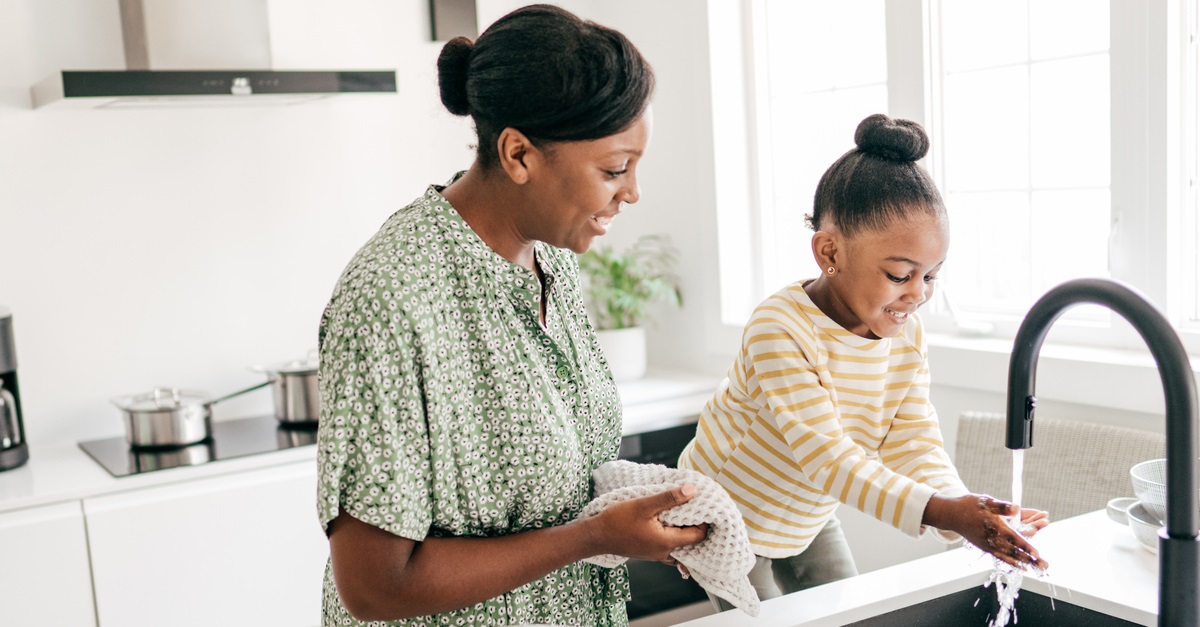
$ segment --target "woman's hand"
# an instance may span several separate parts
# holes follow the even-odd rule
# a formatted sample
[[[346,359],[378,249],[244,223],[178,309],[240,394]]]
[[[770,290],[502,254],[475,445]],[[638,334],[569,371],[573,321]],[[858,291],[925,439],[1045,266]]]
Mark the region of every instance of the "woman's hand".
[[[1004,562],[1019,568],[1046,569],[1049,565],[1021,533],[1009,526],[1007,518],[1020,513],[1026,535],[1031,536],[1049,523],[1047,513],[1037,510],[1022,510],[1019,506],[984,495],[968,494],[958,497],[950,498],[934,495],[926,508],[923,523],[959,533],[970,543]]]
[[[670,553],[680,547],[691,545],[703,540],[707,533],[707,525],[680,527],[664,526],[658,517],[661,512],[686,503],[694,497],[697,488],[687,485],[651,496],[615,503],[589,521],[593,526],[593,535],[596,549],[594,554],[613,554],[638,559],[673,563]]]

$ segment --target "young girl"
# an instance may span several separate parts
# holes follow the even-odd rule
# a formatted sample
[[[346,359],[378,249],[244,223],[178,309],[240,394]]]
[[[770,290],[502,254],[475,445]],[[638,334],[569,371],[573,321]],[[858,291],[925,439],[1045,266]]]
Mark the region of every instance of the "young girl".
[[[822,176],[808,223],[813,230],[812,249],[822,276],[790,284],[757,307],[744,331],[741,350],[726,379],[702,412],[696,436],[683,452],[678,466],[703,472],[723,485],[741,509],[758,561],[750,577],[763,600],[858,574],[834,513],[843,502],[915,538],[932,526],[948,542],[961,536],[1010,565],[1046,567],[1035,549],[1003,519],[1019,512],[1030,535],[1048,523],[1045,513],[967,492],[943,447],[940,429],[929,395],[930,380],[924,331],[915,311],[929,299],[948,250],[947,214],[942,199],[929,176],[916,162],[928,152],[929,140],[919,124],[876,114],[862,121],[855,132],[856,148],[843,155]]]

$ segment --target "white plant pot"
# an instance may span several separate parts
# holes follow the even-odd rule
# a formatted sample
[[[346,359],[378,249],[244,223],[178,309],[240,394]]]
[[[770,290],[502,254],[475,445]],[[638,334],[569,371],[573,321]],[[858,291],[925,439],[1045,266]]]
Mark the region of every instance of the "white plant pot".
[[[622,329],[608,330],[601,330],[596,332],[600,346],[608,361],[615,381],[624,381],[641,378],[645,374],[647,366],[647,355],[645,330],[642,326]]]

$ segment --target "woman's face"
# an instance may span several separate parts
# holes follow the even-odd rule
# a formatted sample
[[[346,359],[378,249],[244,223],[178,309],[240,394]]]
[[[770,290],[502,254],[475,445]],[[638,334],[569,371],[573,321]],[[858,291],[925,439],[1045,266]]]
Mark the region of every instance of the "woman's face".
[[[590,248],[594,239],[606,233],[614,218],[620,213],[623,203],[637,203],[640,193],[637,181],[637,166],[649,143],[652,121],[648,109],[641,118],[626,130],[614,135],[594,140],[547,144],[541,151],[545,157],[537,175],[531,176],[530,182],[536,186],[529,190],[535,202],[524,230],[531,238],[581,254]]]
[[[843,327],[859,336],[875,339],[895,336],[902,330],[909,316],[933,296],[934,281],[946,258],[949,239],[944,222],[933,214],[921,213],[908,220],[894,222],[888,229],[860,232],[842,241],[842,256],[837,265],[837,275],[827,278],[835,303],[835,312],[825,312]]]

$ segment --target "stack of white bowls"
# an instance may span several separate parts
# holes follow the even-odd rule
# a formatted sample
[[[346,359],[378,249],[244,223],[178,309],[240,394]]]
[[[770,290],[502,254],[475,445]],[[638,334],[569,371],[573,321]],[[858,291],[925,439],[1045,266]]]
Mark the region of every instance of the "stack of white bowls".
[[[1142,546],[1153,553],[1158,553],[1159,531],[1165,524],[1166,516],[1166,459],[1159,458],[1145,461],[1134,465],[1130,471],[1135,498],[1122,497],[1113,499],[1108,503],[1107,510],[1108,516],[1116,522],[1128,525]]]

